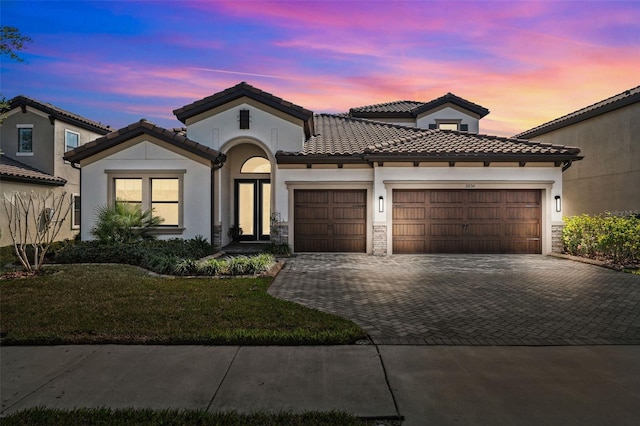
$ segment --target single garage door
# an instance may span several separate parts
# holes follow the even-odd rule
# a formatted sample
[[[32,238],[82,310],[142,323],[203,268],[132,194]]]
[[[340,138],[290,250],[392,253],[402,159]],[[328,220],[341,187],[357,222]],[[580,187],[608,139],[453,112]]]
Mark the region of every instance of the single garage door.
[[[393,253],[541,253],[541,190],[393,190]]]
[[[366,190],[294,190],[294,251],[299,252],[366,252]]]

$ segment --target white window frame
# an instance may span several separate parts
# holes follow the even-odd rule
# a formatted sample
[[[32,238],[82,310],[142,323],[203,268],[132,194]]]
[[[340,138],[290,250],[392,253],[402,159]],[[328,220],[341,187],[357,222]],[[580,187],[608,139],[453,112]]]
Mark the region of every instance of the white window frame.
[[[74,230],[80,229],[80,217],[82,208],[81,207],[81,195],[78,193],[74,193],[70,196],[72,196],[71,220],[71,229]],[[76,212],[75,205],[76,199],[80,199],[80,208],[78,213],[79,213],[78,217],[76,216]],[[78,223],[76,226],[76,217],[78,219]]]
[[[460,130],[461,120],[436,120],[436,124],[437,128],[442,130],[440,126],[443,125],[455,125],[457,129],[444,129],[447,130],[453,130],[458,131]]]
[[[16,156],[33,156],[34,154],[34,143],[33,139],[34,131],[33,132],[34,125],[32,124],[17,124],[16,127],[18,133],[17,148]],[[31,129],[32,137],[31,146],[31,150],[30,152],[26,152],[20,151],[20,129]]]
[[[80,133],[78,132],[67,129],[65,129],[65,135],[64,140],[65,148],[65,152],[68,152],[80,146]],[[72,134],[77,136],[78,140],[78,144],[75,148],[69,149],[68,150],[67,137],[68,134]]]
[[[151,179],[157,178],[172,179],[178,179],[178,189],[179,193],[178,206],[178,225],[162,225],[153,228],[153,233],[160,234],[181,234],[184,230],[184,175],[187,170],[104,170],[108,178],[108,202],[110,205],[116,202],[115,191],[115,179],[142,179],[142,209],[146,210],[151,208]]]

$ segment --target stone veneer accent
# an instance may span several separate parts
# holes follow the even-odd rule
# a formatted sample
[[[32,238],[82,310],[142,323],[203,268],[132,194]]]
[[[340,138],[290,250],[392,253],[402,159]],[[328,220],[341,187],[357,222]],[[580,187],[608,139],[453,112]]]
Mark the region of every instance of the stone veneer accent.
[[[564,247],[563,243],[562,236],[564,225],[552,225],[552,253],[561,253],[564,251]]]
[[[288,223],[283,222],[279,222],[271,225],[271,235],[270,237],[271,243],[279,245],[280,244],[288,244],[289,234],[289,227]]]
[[[386,256],[388,252],[387,251],[387,225],[373,225],[373,256]]]
[[[213,230],[213,232],[211,244],[212,244],[215,250],[219,250],[221,248],[222,236],[222,225],[214,225]]]

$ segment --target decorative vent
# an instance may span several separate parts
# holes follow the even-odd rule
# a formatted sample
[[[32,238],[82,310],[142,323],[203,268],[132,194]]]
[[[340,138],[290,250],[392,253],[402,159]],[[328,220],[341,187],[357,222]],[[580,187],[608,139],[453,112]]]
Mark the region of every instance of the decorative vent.
[[[468,131],[468,124],[460,124],[460,131],[466,131],[464,132]]]
[[[248,110],[240,110],[239,113],[239,128],[242,129],[249,129],[250,127],[250,111]]]

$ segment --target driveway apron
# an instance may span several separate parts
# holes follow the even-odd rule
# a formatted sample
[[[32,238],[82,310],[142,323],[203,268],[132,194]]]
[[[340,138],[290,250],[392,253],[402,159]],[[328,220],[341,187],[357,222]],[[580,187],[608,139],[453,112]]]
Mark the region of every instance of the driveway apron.
[[[640,344],[640,276],[618,272],[574,261],[538,255],[401,255],[378,257],[361,254],[302,254],[290,259],[270,287],[269,293],[277,297],[348,318],[360,325],[376,344],[463,345],[575,345]]]

